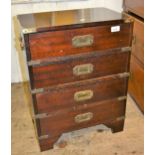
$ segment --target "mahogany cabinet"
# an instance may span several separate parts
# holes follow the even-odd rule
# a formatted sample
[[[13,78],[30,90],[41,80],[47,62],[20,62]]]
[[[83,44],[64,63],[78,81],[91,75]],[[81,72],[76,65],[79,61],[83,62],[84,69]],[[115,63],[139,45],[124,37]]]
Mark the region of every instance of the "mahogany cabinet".
[[[144,0],[125,0],[124,3],[124,16],[134,21],[133,32],[132,51],[131,64],[130,69],[131,73],[131,77],[129,83],[129,93],[131,96],[136,102],[141,111],[144,112]]]
[[[19,15],[18,18],[21,25],[21,29],[25,46],[26,58],[30,82],[30,89],[32,100],[31,104],[33,111],[32,118],[36,128],[37,136],[41,150],[42,151],[52,148],[54,144],[63,133],[96,125],[103,124],[112,129],[112,132],[118,132],[123,130],[125,118],[126,100],[128,84],[131,46],[133,25],[132,21],[124,19],[122,14],[103,8],[96,8],[92,9],[89,9],[62,11],[45,13],[38,13],[23,15]],[[29,22],[25,22],[26,18]]]

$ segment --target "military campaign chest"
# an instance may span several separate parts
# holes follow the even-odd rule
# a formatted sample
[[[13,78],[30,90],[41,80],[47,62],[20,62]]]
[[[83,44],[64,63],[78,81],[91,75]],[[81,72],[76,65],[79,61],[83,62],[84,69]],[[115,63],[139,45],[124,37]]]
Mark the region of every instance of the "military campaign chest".
[[[18,18],[21,25],[25,47],[27,65],[30,81],[30,91],[32,95],[33,118],[37,133],[38,140],[42,151],[52,148],[54,143],[58,140],[62,133],[93,126],[100,124],[103,124],[112,129],[112,132],[118,132],[123,130],[125,115],[126,101],[129,73],[129,68],[132,34],[132,22],[129,20],[124,20],[122,14],[103,8],[95,8],[93,9],[87,9],[64,11],[42,13],[38,13],[23,15],[19,15]]]

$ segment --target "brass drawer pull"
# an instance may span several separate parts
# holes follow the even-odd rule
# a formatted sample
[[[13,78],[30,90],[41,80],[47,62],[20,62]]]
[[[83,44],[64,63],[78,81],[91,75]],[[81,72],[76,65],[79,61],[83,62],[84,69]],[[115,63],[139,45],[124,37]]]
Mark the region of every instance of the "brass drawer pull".
[[[86,90],[82,91],[79,91],[74,94],[74,100],[77,102],[88,100],[92,98],[93,96],[94,95],[92,90]]]
[[[88,121],[92,119],[93,117],[93,113],[91,112],[87,112],[89,113],[80,114],[76,116],[75,117],[75,121],[76,123],[80,123]]]
[[[94,68],[93,64],[85,64],[81,65],[78,65],[73,68],[73,74],[77,76],[88,74],[92,73],[94,69]]]
[[[93,35],[84,35],[80,36],[76,36],[72,38],[72,45],[75,47],[83,47],[90,46],[94,43],[94,39]]]

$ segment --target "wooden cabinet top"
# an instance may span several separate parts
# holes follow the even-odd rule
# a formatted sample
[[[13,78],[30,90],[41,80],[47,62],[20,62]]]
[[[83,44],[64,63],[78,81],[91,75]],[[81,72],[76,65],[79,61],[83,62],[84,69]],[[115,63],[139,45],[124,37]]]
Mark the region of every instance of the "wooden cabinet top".
[[[124,0],[124,6],[126,11],[130,11],[130,12],[135,14],[143,18],[144,18],[144,0]]]
[[[76,10],[60,11],[50,12],[38,13],[26,14],[22,15],[18,15],[18,19],[23,30],[23,32],[27,33],[38,32],[56,29],[64,28],[65,29],[70,27],[74,28],[72,27],[82,27],[93,26],[101,24],[105,24],[110,22],[113,23],[119,23],[123,22],[123,18],[121,13],[118,13],[114,11],[104,8],[91,8],[89,9],[80,9]]]

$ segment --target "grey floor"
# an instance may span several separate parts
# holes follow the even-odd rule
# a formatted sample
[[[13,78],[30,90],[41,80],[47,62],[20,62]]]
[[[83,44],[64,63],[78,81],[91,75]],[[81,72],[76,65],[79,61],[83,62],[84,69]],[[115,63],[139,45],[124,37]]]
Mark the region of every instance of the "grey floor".
[[[26,84],[13,84],[12,87],[12,155],[144,155],[144,138],[143,134],[144,130],[144,120],[143,116],[137,107],[132,99],[128,96],[127,107],[127,111],[124,131],[116,134],[112,134],[110,130],[105,128],[106,130],[100,133],[95,131],[90,131],[88,133],[86,129],[84,133],[81,131],[82,134],[78,134],[81,132],[74,133],[70,133],[66,134],[60,138],[66,141],[65,145],[60,145],[56,144],[54,148],[48,151],[40,152],[38,144],[36,138],[28,107],[28,101],[27,96],[24,91]]]

